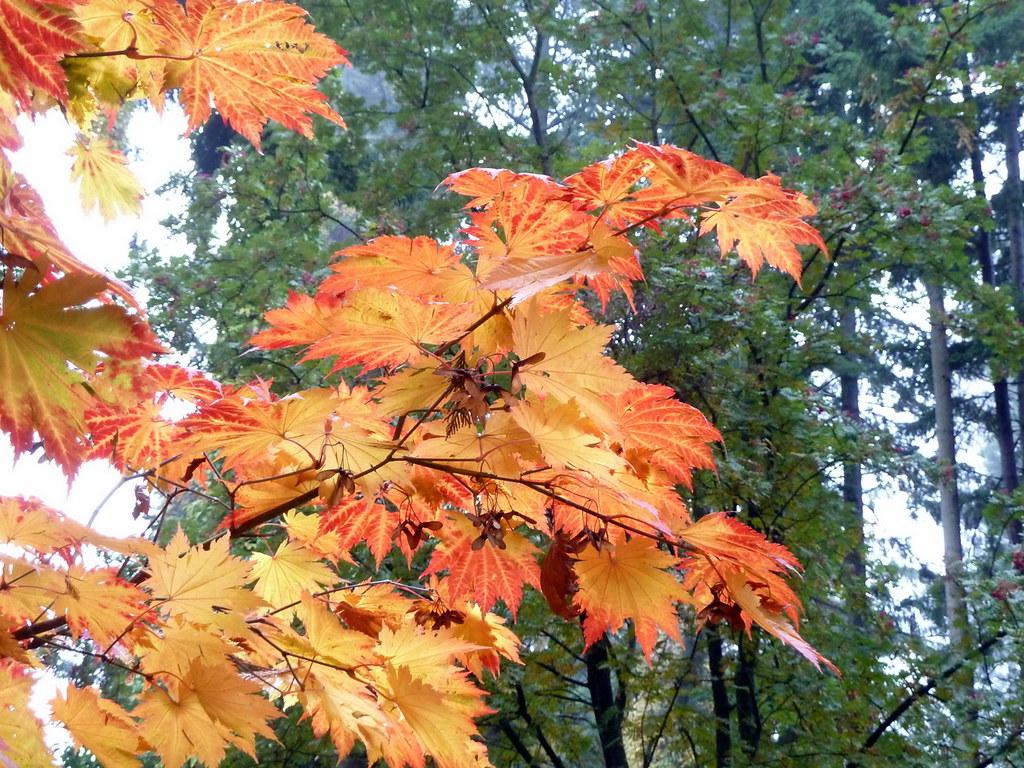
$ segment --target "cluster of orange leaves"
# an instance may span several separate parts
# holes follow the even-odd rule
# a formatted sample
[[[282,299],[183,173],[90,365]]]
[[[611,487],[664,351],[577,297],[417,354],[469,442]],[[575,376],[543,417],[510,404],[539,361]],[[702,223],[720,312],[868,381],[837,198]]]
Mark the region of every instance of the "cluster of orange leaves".
[[[825,246],[805,219],[815,208],[800,194],[673,147],[640,145],[563,180],[478,168],[448,177],[444,185],[467,198],[468,225],[447,244],[427,238],[385,237],[341,251],[315,296],[293,295],[251,342],[261,348],[299,347],[302,361],[326,359],[358,380],[276,396],[265,381],[227,387],[189,369],[155,362],[161,348],[123,287],[83,266],[60,244],[36,194],[0,155],[0,230],[3,234],[0,318],[0,424],[19,453],[40,447],[71,476],[84,459],[105,458],[167,499],[192,489],[220,499],[226,511],[218,534],[193,546],[180,530],[165,547],[144,538],[108,538],[29,498],[0,499],[0,725],[0,764],[52,764],[28,700],[43,648],[94,656],[142,679],[135,706],[128,711],[93,688],[69,687],[51,703],[53,716],[105,766],[131,766],[148,750],[174,768],[190,757],[215,766],[231,746],[250,753],[285,707],[296,705],[345,755],[357,741],[392,767],[488,765],[474,721],[487,712],[478,678],[518,659],[516,638],[493,608],[501,603],[514,619],[526,586],[542,591],[555,614],[581,623],[585,646],[629,623],[649,660],[656,651],[659,631],[680,640],[679,604],[691,606],[699,622],[726,620],[749,631],[755,622],[817,664],[828,664],[797,632],[799,601],[784,579],[799,567],[788,550],[722,513],[692,521],[677,488],[712,466],[717,430],[668,388],[640,383],[604,353],[612,328],[596,323],[579,299],[590,291],[603,302],[644,277],[634,239],[670,219],[689,219],[757,271],[764,262],[800,277],[799,245]],[[194,128],[208,117],[211,99],[230,123],[256,143],[268,117],[307,132],[310,112],[339,121],[312,86],[344,53],[305,24],[298,9],[279,2],[91,0],[0,0],[0,143],[18,146],[13,116],[58,104],[87,131],[127,99],[142,95],[157,103],[175,88]],[[109,214],[135,195],[122,159],[103,135],[91,135],[72,151],[85,198]],[[419,584],[346,581],[346,565],[364,545],[378,566],[396,556],[425,565]],[[275,541],[264,553],[233,554],[230,544],[245,534]],[[116,565],[94,568],[96,549]]]

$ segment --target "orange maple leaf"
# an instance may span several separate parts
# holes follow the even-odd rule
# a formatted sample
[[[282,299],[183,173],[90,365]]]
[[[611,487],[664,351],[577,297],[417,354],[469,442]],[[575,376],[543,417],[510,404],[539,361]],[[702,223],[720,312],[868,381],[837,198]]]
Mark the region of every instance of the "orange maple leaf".
[[[637,460],[629,452],[632,448],[641,452],[644,458],[662,469],[679,482],[691,487],[693,469],[713,469],[714,461],[711,451],[711,443],[721,441],[721,435],[698,409],[679,401],[671,387],[641,384],[617,396],[604,398],[613,414],[619,418],[614,432],[626,450],[626,459]]]
[[[346,301],[322,290],[315,299],[292,293],[287,308],[270,311],[265,315],[273,327],[252,337],[250,343],[265,348],[306,346],[302,361],[335,357],[334,370],[361,364],[363,373],[375,368],[399,365],[419,356],[431,345],[455,339],[472,320],[467,306],[424,300],[374,288],[360,290]]]
[[[86,47],[81,38],[81,29],[70,12],[76,0],[0,0],[0,89],[11,93],[21,109],[30,110],[33,91],[38,90],[59,101],[63,101],[67,96],[66,75],[60,64],[62,57]]]
[[[733,198],[721,203],[717,209],[703,213],[700,230],[701,234],[715,230],[723,257],[734,249],[755,275],[765,262],[787,273],[799,283],[803,262],[796,245],[813,245],[827,255],[828,249],[817,230],[801,218],[816,214],[816,209],[802,193],[782,189],[778,177],[768,176],[758,180],[756,186],[745,189]]]
[[[680,539],[696,549],[700,554],[687,558],[681,566],[685,572],[684,585],[691,594],[700,621],[725,618],[749,632],[753,622],[794,648],[817,667],[823,664],[838,674],[834,665],[806,642],[799,634],[798,624],[801,607],[799,599],[783,578],[799,569],[796,558],[784,546],[769,541],[760,533],[723,513],[707,515],[677,534]]]
[[[454,275],[459,270],[460,260],[452,245],[442,245],[432,238],[421,236],[413,238],[398,236],[382,236],[374,239],[363,245],[351,246],[335,253],[340,260],[331,265],[333,274],[325,279],[321,285],[321,291],[340,295],[349,291],[368,288],[397,291],[406,295],[424,297],[448,295]]]
[[[630,154],[635,153],[644,163],[644,174],[649,180],[649,185],[637,193],[637,199],[648,205],[660,205],[663,211],[659,218],[689,217],[684,208],[723,202],[739,193],[744,187],[756,183],[732,167],[716,161],[708,160],[690,151],[669,145],[656,146],[640,143]]]
[[[627,618],[633,622],[637,641],[650,662],[659,628],[679,643],[681,638],[675,604],[688,598],[676,577],[664,570],[677,564],[677,558],[658,549],[654,542],[638,537],[617,545],[605,545],[599,551],[589,546],[578,555],[574,568],[578,583],[575,602],[584,612],[584,636],[587,647],[597,641],[605,632],[619,630]]]
[[[389,510],[383,500],[373,496],[361,497],[353,496],[344,500],[327,511],[321,517],[320,528],[322,532],[335,534],[338,538],[337,549],[347,559],[352,560],[347,552],[365,540],[376,563],[379,567],[394,545],[400,519],[399,515]]]
[[[572,190],[573,205],[579,208],[598,212],[603,222],[615,229],[623,229],[639,222],[645,222],[662,210],[663,206],[657,199],[638,200],[636,195],[638,182],[643,175],[645,161],[638,152],[633,151],[588,166],[581,171],[566,178],[564,184]]]
[[[505,530],[502,539],[504,547],[500,548],[488,541],[474,547],[480,532],[463,516],[453,515],[438,534],[443,542],[433,553],[429,566],[423,572],[424,576],[448,571],[443,580],[451,600],[473,599],[486,613],[500,598],[515,616],[522,600],[524,584],[540,590],[540,572],[537,558],[539,551],[529,540],[512,530]]]
[[[167,30],[168,42],[160,50],[146,53],[167,57],[165,88],[179,87],[190,132],[207,122],[213,102],[228,124],[259,148],[262,128],[270,119],[311,138],[313,113],[344,127],[344,122],[312,84],[336,65],[348,63],[343,49],[304,21],[305,13],[300,7],[273,0],[239,3],[229,0],[191,0],[186,7],[173,0],[155,0],[150,7]]]

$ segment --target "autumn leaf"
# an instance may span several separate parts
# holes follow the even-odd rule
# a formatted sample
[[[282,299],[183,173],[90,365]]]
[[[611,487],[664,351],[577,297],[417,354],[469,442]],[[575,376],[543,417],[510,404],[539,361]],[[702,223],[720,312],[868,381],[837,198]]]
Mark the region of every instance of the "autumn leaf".
[[[0,89],[12,94],[22,109],[30,109],[33,91],[38,90],[58,101],[63,101],[67,95],[66,76],[60,65],[62,57],[84,48],[80,28],[69,11],[74,5],[73,0],[58,0],[51,2],[36,0],[0,0]]]
[[[109,221],[121,214],[136,215],[141,212],[141,203],[144,192],[138,180],[128,167],[124,155],[113,147],[109,139],[98,136],[89,138],[81,136],[67,153],[73,157],[72,180],[79,182],[83,208],[87,213],[97,207],[104,219]]]
[[[339,618],[320,599],[312,597],[308,592],[301,596],[297,614],[303,625],[306,634],[301,639],[296,636],[283,640],[287,644],[291,644],[300,650],[296,663],[307,663],[310,674],[319,675],[327,669],[349,669],[362,665],[379,663],[380,659],[373,640],[365,634],[342,626]]]
[[[107,284],[104,278],[87,275],[74,274],[40,284],[26,272],[20,281],[14,281],[9,273],[2,283],[2,304],[0,308],[0,426],[10,434],[16,454],[30,449],[38,432],[50,454],[69,476],[73,476],[84,450],[81,440],[85,431],[84,415],[86,403],[82,372],[92,374],[103,353],[126,358],[159,350],[140,321],[112,303],[94,305]]]
[[[226,754],[228,733],[215,722],[204,708],[198,696],[188,686],[172,682],[166,690],[159,687],[151,687],[141,695],[139,704],[132,713],[140,719],[140,731],[167,768],[179,768],[192,756],[210,766],[217,766]]]
[[[628,618],[633,622],[638,643],[650,663],[659,628],[679,643],[681,639],[675,603],[686,599],[686,594],[675,577],[664,570],[677,564],[677,558],[658,549],[652,541],[640,538],[634,538],[627,542],[597,550],[590,546],[580,552],[574,567],[578,582],[576,603],[584,612],[584,639],[589,647],[608,631],[616,632]]]
[[[699,410],[678,400],[671,388],[663,386],[639,385],[617,396],[604,398],[613,415],[618,418],[618,424],[609,428],[627,451],[626,458],[630,458],[629,450],[639,451],[644,458],[662,469],[676,480],[690,487],[692,482],[692,469],[713,469],[714,463],[710,445],[723,439],[717,429],[711,425]]]
[[[754,622],[784,643],[795,649],[818,669],[823,665],[839,677],[840,673],[837,667],[801,637],[791,612],[787,612],[785,607],[780,611],[778,605],[761,590],[755,590],[751,585],[746,574],[727,567],[723,571],[723,578],[729,589],[729,596],[742,610],[744,616],[749,618],[746,628],[749,634],[749,619]]]
[[[13,768],[50,768],[54,765],[50,749],[43,739],[44,725],[34,714],[30,702],[34,674],[24,665],[0,660],[0,702],[4,702],[0,709],[0,765]]]
[[[332,584],[337,580],[337,575],[333,572],[315,555],[289,541],[283,541],[272,557],[258,552],[251,555],[252,573],[256,578],[255,592],[271,606],[278,607],[297,602],[304,591],[316,593],[318,585],[325,586]]]
[[[449,667],[452,660],[470,652],[481,650],[479,646],[456,637],[450,629],[429,630],[406,621],[396,631],[386,627],[381,629],[375,651],[392,666],[406,668],[418,679],[441,689],[445,686],[451,671]]]
[[[591,217],[575,212],[567,201],[565,191],[546,178],[526,177],[507,187],[485,211],[472,214],[472,225],[465,231],[477,254],[476,275],[483,288],[491,290],[514,290],[517,302],[578,272],[598,272],[603,266],[594,251],[586,247],[587,237],[595,222]]]
[[[334,532],[321,532],[320,528],[321,516],[317,514],[304,514],[293,510],[284,515],[282,523],[290,540],[307,550],[329,560],[336,560],[341,559],[340,553],[342,549],[339,537]]]
[[[575,547],[571,547],[571,539],[558,529],[552,532],[551,543],[541,563],[541,572],[540,576],[541,590],[551,610],[557,615],[566,619],[573,619],[579,614],[579,610],[573,603],[572,597],[577,589],[577,581],[573,565],[575,561]]]
[[[680,530],[677,535],[683,541],[705,554],[717,558],[736,561],[752,572],[758,574],[758,579],[767,580],[770,573],[794,572],[799,569],[798,561],[786,547],[768,540],[764,535],[725,513],[706,514],[694,523]]]
[[[159,20],[150,5],[141,0],[90,0],[74,6],[74,16],[81,25],[85,37],[100,51],[118,52],[135,48],[142,56],[132,57],[116,55],[79,58],[64,61],[70,80],[68,110],[81,127],[89,127],[98,113],[105,111],[109,114],[127,100],[145,96],[159,110],[164,102],[165,73],[167,60],[156,54],[166,49],[169,41],[168,30]]]
[[[440,690],[416,677],[408,667],[397,665],[388,667],[385,688],[387,697],[392,701],[421,744],[424,752],[432,757],[438,768],[466,768],[487,764],[485,744],[473,739],[478,734],[472,719],[493,712],[481,703],[483,692],[464,679],[466,674],[452,669],[445,688]]]
[[[338,259],[331,267],[333,274],[323,281],[320,290],[327,293],[338,295],[351,291],[371,288],[398,292],[411,296],[428,297],[432,296],[447,297],[454,277],[459,270],[460,260],[452,245],[444,245],[429,237],[384,236],[375,238],[365,244],[347,247],[335,254]]]
[[[505,169],[477,167],[449,174],[438,186],[444,186],[461,195],[472,198],[462,206],[466,209],[477,209],[486,208],[497,200],[502,200],[509,191],[518,187],[522,190],[532,186],[532,194],[539,199],[568,199],[567,189],[561,187],[549,177],[530,173],[518,173]]]
[[[625,469],[625,463],[621,457],[607,448],[601,446],[602,439],[594,425],[582,415],[575,401],[561,403],[547,399],[532,399],[517,402],[511,409],[512,418],[536,443],[548,464],[557,469],[570,468],[602,476]]]
[[[80,542],[61,525],[62,515],[36,499],[19,497],[0,497],[0,544],[11,544],[43,554],[76,547]]]
[[[134,649],[141,661],[141,668],[150,675],[169,674],[179,678],[184,678],[195,661],[208,666],[216,666],[225,662],[236,649],[219,633],[211,632],[208,627],[191,623],[183,615],[163,623],[158,628],[147,623],[148,633],[140,636]]]
[[[503,531],[501,548],[488,542],[474,548],[473,544],[479,533],[464,517],[452,516],[440,534],[443,543],[435,550],[427,569],[422,573],[426,576],[447,570],[444,582],[452,600],[471,599],[487,612],[500,598],[515,616],[523,596],[523,585],[529,585],[540,590],[539,569],[537,561],[538,550],[529,540],[512,530]]]
[[[281,717],[281,713],[261,695],[262,688],[260,684],[237,674],[234,666],[225,661],[214,665],[194,661],[183,681],[193,691],[205,711],[224,729],[230,732],[230,743],[251,757],[255,758],[255,739],[257,735],[271,739],[276,738],[268,722]]]
[[[424,301],[378,290],[364,290],[333,315],[330,325],[331,333],[323,338],[313,340],[302,360],[335,357],[334,370],[351,365],[361,365],[363,372],[383,366],[397,366],[421,355],[429,345],[434,345],[457,338],[472,319],[463,305]]]
[[[770,541],[762,534],[722,512],[704,516],[678,533],[679,538],[698,551],[699,555],[688,557],[682,566],[685,572],[684,587],[690,592],[700,621],[726,619],[749,632],[753,622],[794,648],[818,668],[823,665],[837,673],[835,666],[806,642],[799,634],[798,624],[801,605],[797,596],[783,578],[799,569],[796,559],[784,546]]]
[[[541,315],[537,302],[531,301],[520,306],[515,313],[512,324],[515,353],[522,361],[531,361],[517,369],[517,378],[527,389],[541,396],[552,396],[562,402],[577,401],[584,413],[589,413],[587,399],[624,392],[634,384],[632,377],[623,369],[603,354],[612,330],[609,326],[587,326],[580,328],[573,321],[570,310],[555,310]]]
[[[246,632],[244,618],[246,613],[262,605],[263,601],[243,586],[250,578],[251,566],[245,561],[230,555],[228,538],[224,536],[217,538],[206,547],[191,547],[183,531],[179,529],[172,540],[162,552],[152,555],[149,562],[150,578],[143,583],[160,607],[172,616],[183,616],[196,623],[220,626],[243,636]]]
[[[64,590],[53,597],[52,610],[58,615],[66,616],[71,635],[77,639],[85,630],[99,644],[105,648],[116,641],[131,627],[132,623],[144,617],[149,611],[144,602],[145,595],[136,587],[119,577],[115,569],[86,569],[73,564],[64,577]]]
[[[266,349],[301,345],[306,349],[302,361],[335,357],[334,370],[360,364],[363,372],[383,366],[395,366],[421,356],[426,347],[456,338],[470,321],[466,306],[422,300],[376,289],[363,289],[349,300],[343,301],[328,293],[321,292],[315,299],[295,294],[290,297],[288,307],[266,313],[272,328],[254,336],[249,342]]]
[[[796,249],[796,245],[815,245],[823,254],[828,255],[828,249],[817,230],[802,218],[816,214],[816,209],[801,193],[782,189],[778,177],[770,176],[758,180],[758,186],[722,203],[719,208],[703,213],[700,230],[701,234],[715,230],[723,257],[734,249],[755,275],[765,262],[787,273],[799,282],[804,261]]]
[[[645,161],[637,151],[632,151],[591,165],[565,179],[565,185],[572,190],[572,199],[575,207],[598,212],[603,222],[611,228],[622,229],[640,222],[645,222],[661,210],[662,204],[656,201],[636,199],[637,183],[643,175]]]
[[[384,501],[373,496],[365,497],[354,496],[343,500],[325,512],[321,518],[320,529],[322,533],[336,536],[338,553],[345,559],[352,561],[349,551],[362,542],[366,542],[373,557],[378,566],[382,565],[385,557],[391,550],[395,543],[396,533],[400,520],[399,515],[389,509]]]
[[[190,443],[199,451],[219,450],[230,456],[232,465],[262,459],[279,460],[283,466],[289,459],[316,464],[326,438],[332,429],[332,417],[338,404],[337,393],[329,388],[304,390],[279,399],[263,388],[242,387],[228,392],[222,397],[203,407],[182,421],[181,425],[190,435]]]
[[[716,203],[721,203],[738,194],[747,186],[755,183],[730,166],[720,162],[708,160],[690,151],[669,145],[652,145],[640,143],[628,155],[634,154],[644,165],[644,174],[649,180],[649,185],[636,194],[637,199],[648,205],[661,205],[663,218],[688,216],[682,209]]]
[[[502,658],[517,664],[522,663],[518,652],[519,638],[506,625],[506,618],[491,612],[483,612],[478,605],[468,602],[458,603],[458,609],[462,614],[461,620],[451,626],[450,630],[455,637],[477,648],[455,654],[455,658],[478,679],[482,679],[484,668],[496,678],[499,673]]]
[[[70,732],[76,743],[92,752],[103,766],[111,768],[133,768],[140,763],[139,755],[148,750],[148,746],[142,738],[129,714],[116,702],[100,696],[95,689],[69,685],[64,695],[59,694],[50,704],[53,717],[63,723]]]
[[[88,277],[96,282],[91,293],[99,295],[105,288],[135,307],[135,300],[122,283],[103,275],[74,257],[60,240],[37,192],[29,185],[21,174],[14,173],[4,153],[0,155],[0,230],[3,234],[1,262],[31,269],[37,281],[52,268],[80,281]],[[31,278],[23,277],[22,282],[31,282]]]
[[[150,7],[167,30],[168,40],[158,51],[145,52],[168,56],[166,88],[181,88],[181,102],[187,114],[190,132],[207,122],[214,104],[227,123],[259,148],[261,131],[269,119],[311,138],[313,113],[344,127],[344,121],[326,104],[326,97],[312,85],[334,66],[347,63],[344,50],[304,21],[305,12],[297,6],[272,0],[238,3],[227,0],[191,0],[186,8],[173,0],[158,0]]]
[[[320,291],[316,297],[289,291],[286,306],[267,311],[264,316],[271,327],[256,334],[248,340],[251,345],[264,349],[276,349],[294,346],[308,346],[321,339],[328,337],[334,332],[332,323],[334,315],[344,305],[341,297],[327,291]]]

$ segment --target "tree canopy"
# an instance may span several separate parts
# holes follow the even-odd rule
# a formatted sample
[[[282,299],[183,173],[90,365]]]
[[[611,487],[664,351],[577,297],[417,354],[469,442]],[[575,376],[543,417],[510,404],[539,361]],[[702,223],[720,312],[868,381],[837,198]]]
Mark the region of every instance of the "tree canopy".
[[[452,765],[1012,765],[1022,755],[1019,681],[1021,333],[1024,244],[1019,163],[1019,10],[1013,3],[548,3],[309,3],[318,33],[296,8],[275,2],[49,6],[17,1],[3,7],[13,46],[0,47],[0,140],[16,147],[15,115],[60,105],[83,132],[72,154],[84,201],[107,215],[137,207],[139,195],[110,127],[125,100],[175,98],[188,113],[198,173],[177,180],[191,200],[186,216],[169,223],[191,246],[180,256],[139,246],[124,278],[150,295],[145,315],[125,285],[89,270],[59,243],[35,194],[0,156],[4,195],[2,421],[17,450],[44,453],[70,473],[85,458],[106,457],[135,482],[147,538],[113,541],[30,499],[5,499],[0,643],[11,708],[0,714],[0,754],[19,765],[50,764],[27,701],[35,665],[49,664],[74,681],[51,711],[102,764],[167,763],[305,765],[314,760]],[[942,524],[945,573],[886,556],[885,507],[897,499]],[[194,368],[158,362],[159,340],[191,358]],[[64,764],[89,764],[85,753],[67,752]]]

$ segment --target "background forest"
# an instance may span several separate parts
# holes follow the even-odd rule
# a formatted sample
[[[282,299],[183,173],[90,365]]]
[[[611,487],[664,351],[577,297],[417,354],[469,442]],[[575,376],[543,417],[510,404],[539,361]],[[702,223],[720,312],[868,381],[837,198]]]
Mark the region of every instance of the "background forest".
[[[1024,554],[1021,546],[1024,398],[1024,199],[1019,168],[1024,4],[1015,1],[931,2],[732,0],[307,0],[316,27],[352,50],[353,67],[324,84],[349,130],[322,123],[313,142],[271,127],[259,155],[215,118],[194,137],[195,172],[176,181],[190,200],[187,216],[166,223],[191,245],[177,257],[138,245],[126,278],[147,292],[152,325],[175,348],[220,379],[263,377],[288,388],[321,383],[329,368],[246,351],[246,340],[263,326],[262,312],[323,278],[333,250],[380,234],[449,233],[459,222],[458,200],[433,190],[453,170],[482,165],[562,176],[638,141],[680,145],[756,176],[772,171],[814,199],[830,256],[808,252],[801,284],[765,270],[755,280],[706,241],[653,239],[644,251],[647,276],[631,306],[619,296],[602,311],[617,328],[613,353],[638,379],[671,387],[704,412],[724,436],[716,473],[699,476],[689,500],[695,515],[724,509],[793,550],[804,565],[805,637],[844,672],[842,678],[823,675],[778,643],[721,626],[688,633],[686,648],[660,647],[649,667],[628,631],[583,649],[578,625],[550,617],[541,594],[529,592],[518,617],[524,662],[490,683],[492,713],[480,724],[496,766],[1024,766],[1022,669]],[[897,503],[943,527],[943,574],[898,555],[907,542],[886,540],[885,511]],[[281,743],[261,745],[261,766],[335,765],[331,744],[292,717],[276,724]],[[175,510],[191,533],[210,530],[213,512],[193,499]],[[383,571],[400,580],[406,566],[396,554]],[[108,690],[127,683],[107,674]],[[362,577],[378,572],[367,557]],[[229,765],[253,764],[239,753]]]

